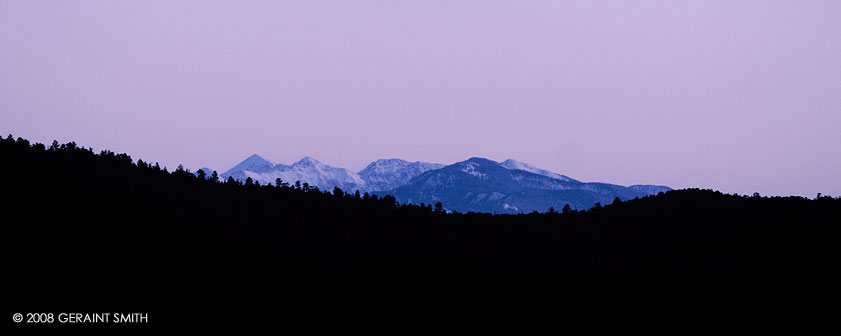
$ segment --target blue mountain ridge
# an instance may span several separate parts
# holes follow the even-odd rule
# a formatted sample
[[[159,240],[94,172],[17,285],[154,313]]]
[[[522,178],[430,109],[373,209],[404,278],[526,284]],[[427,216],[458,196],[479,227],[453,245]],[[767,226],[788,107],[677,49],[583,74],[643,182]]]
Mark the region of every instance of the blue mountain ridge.
[[[652,186],[640,185],[628,187],[604,183],[587,183],[569,179],[562,180],[518,169],[509,169],[497,162],[482,158],[472,158],[442,168],[426,172],[414,178],[405,185],[391,190],[374,193],[380,195],[391,194],[401,202],[433,204],[440,201],[447,210],[463,212],[520,213],[535,211],[546,212],[551,206],[558,210],[568,203],[572,209],[587,209],[593,207],[595,203],[608,204],[618,196],[622,201],[672,190],[664,186]]]
[[[277,177],[291,184],[298,180],[324,190],[331,190],[336,186],[347,192],[361,191],[381,196],[392,195],[401,203],[430,204],[441,202],[448,211],[497,213],[502,214],[526,213],[534,211],[545,212],[551,207],[559,210],[568,203],[572,209],[589,209],[597,203],[607,204],[618,198],[625,200],[652,195],[673,189],[665,186],[645,185],[622,186],[595,182],[583,182],[511,159],[499,163],[488,159],[476,157],[449,165],[420,162],[411,162],[399,159],[381,159],[373,162],[358,173],[324,164],[310,157],[306,157],[290,165],[276,164],[254,154],[221,175],[221,179],[233,178],[240,181],[250,178],[263,184],[272,184]]]

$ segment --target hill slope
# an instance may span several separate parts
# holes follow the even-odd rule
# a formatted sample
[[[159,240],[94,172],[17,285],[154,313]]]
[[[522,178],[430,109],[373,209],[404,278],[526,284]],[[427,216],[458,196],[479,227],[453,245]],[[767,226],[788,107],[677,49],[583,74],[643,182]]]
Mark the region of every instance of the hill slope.
[[[168,173],[127,155],[104,152],[99,155],[70,143],[50,149],[23,140],[0,139],[0,190],[10,197],[3,201],[0,241],[9,290],[3,300],[16,310],[32,311],[61,299],[79,311],[125,311],[126,307],[161,313],[158,321],[177,320],[199,308],[229,313],[262,299],[300,311],[335,309],[344,314],[361,313],[354,303],[371,302],[383,312],[428,313],[425,303],[444,309],[515,313],[534,309],[545,313],[567,308],[583,311],[658,309],[674,311],[719,310],[834,311],[841,296],[837,261],[841,255],[841,199],[770,198],[729,195],[703,190],[679,190],[580,212],[523,215],[445,214],[426,207],[397,205],[393,197],[361,199],[287,187],[256,186],[201,180],[184,171]],[[486,172],[464,166],[468,174]],[[43,288],[73,288],[69,290],[47,290]],[[461,305],[446,305],[460,299]]]

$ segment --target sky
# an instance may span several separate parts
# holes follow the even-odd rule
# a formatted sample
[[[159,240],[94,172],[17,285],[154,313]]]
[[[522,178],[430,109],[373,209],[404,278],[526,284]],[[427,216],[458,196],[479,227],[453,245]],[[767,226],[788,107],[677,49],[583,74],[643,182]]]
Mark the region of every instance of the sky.
[[[254,153],[279,163],[291,163],[305,156],[356,171],[380,157],[450,164],[476,156],[499,161],[512,158],[584,181],[714,189],[729,193],[775,195],[841,194],[841,0],[566,1],[423,0],[285,1],[76,1],[0,0],[0,133],[44,143],[73,141],[96,150],[108,149],[171,167],[212,168],[222,172]]]

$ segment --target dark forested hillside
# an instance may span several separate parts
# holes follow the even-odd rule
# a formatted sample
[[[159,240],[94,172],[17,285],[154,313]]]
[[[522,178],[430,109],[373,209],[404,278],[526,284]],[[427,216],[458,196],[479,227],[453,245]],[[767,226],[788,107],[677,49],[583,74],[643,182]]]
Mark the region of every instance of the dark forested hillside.
[[[41,309],[46,305],[113,309],[114,305],[153,311],[175,307],[193,307],[222,300],[266,301],[277,307],[295,307],[300,314],[327,309],[354,311],[359,302],[378,303],[381,310],[420,309],[422,303],[449,309],[480,306],[516,310],[539,307],[587,310],[622,309],[738,310],[839,310],[841,199],[728,195],[708,190],[680,190],[581,211],[564,211],[515,215],[445,213],[436,206],[398,205],[394,198],[319,191],[287,180],[271,186],[203,179],[179,168],[171,172],[152,164],[106,151],[97,154],[73,143],[47,146],[9,137],[0,141],[0,191],[4,195],[1,230],[4,276],[15,290],[7,303]]]

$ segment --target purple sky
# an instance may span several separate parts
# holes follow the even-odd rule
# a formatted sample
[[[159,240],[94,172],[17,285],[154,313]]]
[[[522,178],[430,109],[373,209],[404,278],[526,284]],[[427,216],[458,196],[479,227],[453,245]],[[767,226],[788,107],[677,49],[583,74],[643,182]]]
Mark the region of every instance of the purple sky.
[[[841,196],[841,1],[704,0],[700,1],[447,1],[425,0],[399,1],[66,1],[0,0],[0,132],[40,142],[71,141],[100,150],[106,148],[172,167],[180,163],[191,169],[207,166],[223,172],[252,153],[286,164],[308,154],[327,164],[358,170],[378,157],[450,163],[478,155],[499,161],[513,158],[585,181],[711,188],[727,192],[814,196],[818,192]]]

